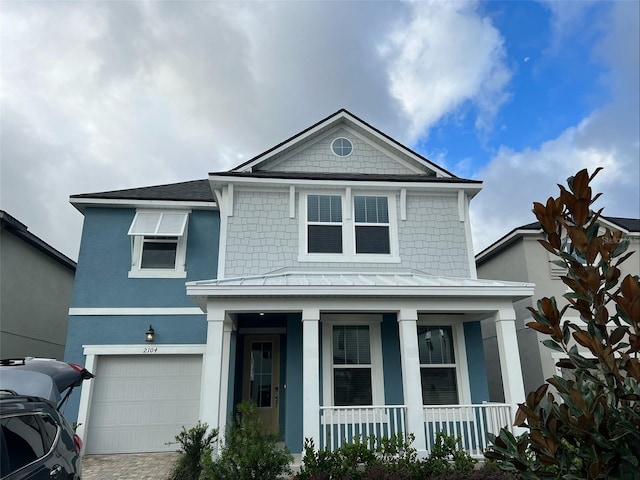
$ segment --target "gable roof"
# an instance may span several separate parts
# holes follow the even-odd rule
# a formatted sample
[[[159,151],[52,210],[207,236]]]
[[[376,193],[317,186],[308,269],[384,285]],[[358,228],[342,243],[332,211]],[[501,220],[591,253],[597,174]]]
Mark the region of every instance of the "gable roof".
[[[523,225],[515,228],[487,247],[475,255],[476,264],[480,264],[487,260],[504,248],[527,235],[535,235],[544,233],[540,222],[534,222],[529,224]],[[620,230],[624,233],[635,235],[640,233],[640,219],[633,218],[617,217],[601,216],[599,220],[611,227],[615,229]]]
[[[356,129],[377,143],[383,143],[391,146],[416,162],[431,170],[439,177],[458,178],[454,174],[435,164],[423,156],[407,147],[350,112],[343,108],[289,138],[260,154],[230,170],[230,172],[250,172],[275,156],[286,151],[304,139],[313,138],[341,123],[346,124]]]

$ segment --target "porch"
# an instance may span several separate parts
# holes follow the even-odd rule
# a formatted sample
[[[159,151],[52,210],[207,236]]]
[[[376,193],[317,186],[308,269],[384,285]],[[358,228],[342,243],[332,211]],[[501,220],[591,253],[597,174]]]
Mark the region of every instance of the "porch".
[[[208,329],[201,401],[201,420],[224,429],[236,404],[242,399],[259,399],[292,452],[301,453],[304,439],[311,438],[317,447],[334,449],[358,436],[414,435],[413,446],[421,455],[431,450],[437,431],[460,437],[462,445],[472,456],[480,457],[487,444],[487,434],[511,427],[517,403],[524,398],[512,300],[532,294],[532,285],[472,279],[440,279],[418,274],[361,274],[357,276],[297,274],[270,275],[254,279],[217,280],[187,284],[187,292],[207,313]],[[489,403],[480,322],[490,317],[496,324],[500,363],[506,402],[502,404]]]
[[[484,450],[489,445],[487,434],[491,433],[497,435],[502,428],[506,428],[513,433],[512,421],[513,417],[510,405],[495,403],[485,403],[477,405],[448,405],[424,406],[424,435],[426,442],[426,452],[431,452],[437,432],[460,438],[459,445],[473,457],[482,459]],[[406,405],[389,405],[385,406],[339,407],[320,407],[320,447],[332,451],[357,438],[365,440],[371,437],[383,437],[400,436],[406,440],[409,433],[406,422],[407,410]]]

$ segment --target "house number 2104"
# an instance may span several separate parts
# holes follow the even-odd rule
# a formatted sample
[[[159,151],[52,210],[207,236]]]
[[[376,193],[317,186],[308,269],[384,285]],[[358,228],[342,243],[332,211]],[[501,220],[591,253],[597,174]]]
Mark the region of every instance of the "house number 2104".
[[[157,353],[158,348],[156,347],[146,347],[143,349],[143,353],[146,354],[150,354]]]

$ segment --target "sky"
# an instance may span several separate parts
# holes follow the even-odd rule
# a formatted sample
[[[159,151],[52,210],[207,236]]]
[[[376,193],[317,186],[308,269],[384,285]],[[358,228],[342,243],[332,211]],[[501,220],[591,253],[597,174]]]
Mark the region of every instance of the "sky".
[[[30,231],[72,259],[77,259],[84,217],[68,202],[71,195],[203,179],[211,172],[227,170],[255,156],[331,114],[342,107],[459,177],[484,181],[483,190],[472,200],[470,213],[476,253],[518,226],[533,222],[532,203],[558,194],[558,185],[583,168],[603,167],[593,185],[604,196],[594,205],[610,216],[640,217],[639,1],[635,0],[605,1],[418,1],[414,2],[308,1],[219,2],[205,1],[58,1],[0,0],[0,208],[24,223]]]

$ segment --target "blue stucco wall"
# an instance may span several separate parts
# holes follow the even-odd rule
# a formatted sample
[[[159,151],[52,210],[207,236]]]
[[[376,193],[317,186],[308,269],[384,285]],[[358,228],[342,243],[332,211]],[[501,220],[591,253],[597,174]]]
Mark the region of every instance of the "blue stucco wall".
[[[284,427],[285,442],[289,449],[294,453],[302,453],[303,441],[302,421],[303,417],[303,405],[302,384],[303,380],[302,359],[303,355],[302,348],[302,324],[300,314],[289,314],[287,318],[286,353],[286,379],[285,381],[286,389],[284,393],[285,403],[284,401],[285,414],[280,417],[286,419]]]
[[[485,401],[489,401],[489,395],[487,377],[484,355],[482,335],[480,322],[477,321],[473,322],[466,322],[463,324],[470,385],[471,398],[472,404],[479,404]]]
[[[178,279],[128,278],[131,262],[131,239],[127,233],[135,214],[135,208],[86,208],[81,245],[71,304],[72,308],[192,308],[197,307],[186,294],[185,281],[216,278],[217,272],[219,233],[219,212],[210,210],[193,210],[189,216],[186,258],[187,277]],[[206,314],[193,315],[100,315],[92,316],[78,315],[70,316],[65,353],[65,361],[84,365],[83,345],[145,344],[144,334],[151,323],[155,331],[155,344],[205,344],[207,328]],[[66,408],[66,414],[72,421],[76,419],[79,401],[79,392],[74,392]]]
[[[382,345],[385,403],[388,405],[400,405],[404,404],[403,395],[402,370],[400,352],[399,329],[396,314],[384,314],[381,327]]]
[[[135,214],[135,209],[97,208],[86,208],[82,238],[72,300],[71,308],[140,307],[195,307],[194,303],[186,296],[185,281],[211,279],[216,278],[217,272],[220,220],[219,212],[210,210],[194,210],[189,216],[187,239],[186,264],[187,278],[172,279],[127,278],[131,263],[131,239],[127,233]]]

